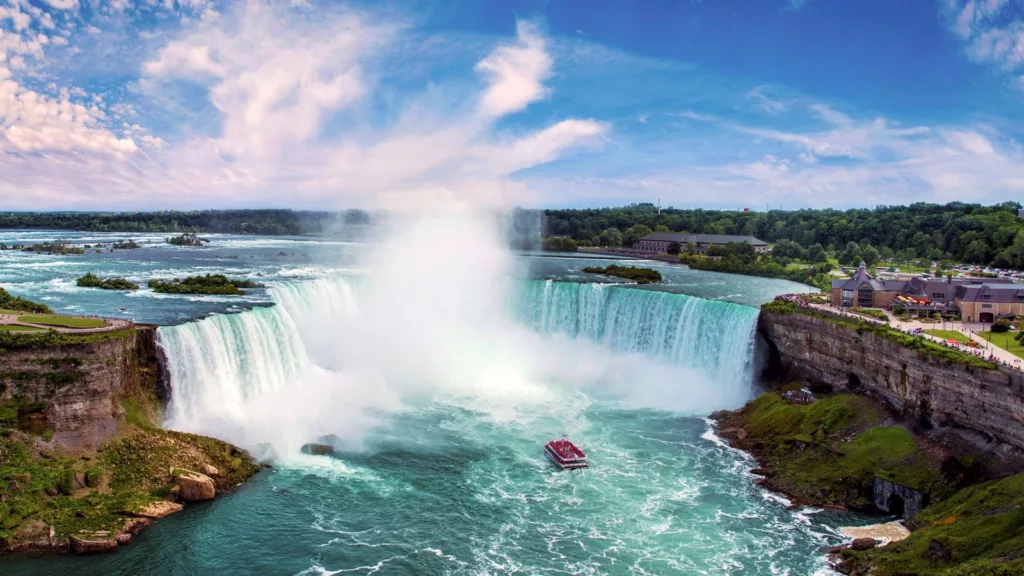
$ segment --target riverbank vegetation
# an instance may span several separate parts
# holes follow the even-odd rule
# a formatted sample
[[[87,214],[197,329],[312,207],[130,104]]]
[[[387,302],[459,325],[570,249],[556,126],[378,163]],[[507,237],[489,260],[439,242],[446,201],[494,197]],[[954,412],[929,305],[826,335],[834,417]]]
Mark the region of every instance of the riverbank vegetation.
[[[47,314],[53,312],[47,305],[36,303],[24,298],[14,296],[7,292],[4,288],[0,287],[0,310],[7,311],[15,311]]]
[[[780,248],[783,240],[793,242],[783,249],[787,256],[813,265],[825,262],[826,254],[836,254],[840,264],[856,266],[862,258],[869,266],[884,259],[908,263],[923,262],[926,267],[933,261],[948,260],[974,264],[1024,268],[1024,222],[1017,217],[1020,202],[1008,202],[993,206],[954,202],[945,205],[917,203],[906,206],[880,206],[873,209],[836,210],[832,209],[754,212],[667,208],[659,209],[651,204],[637,204],[616,208],[544,211],[544,237],[567,237],[584,246],[631,247],[641,232],[683,232],[697,234],[725,234],[754,236]],[[788,254],[793,247],[802,252],[803,258]]]
[[[349,210],[341,212],[280,210],[268,209],[264,210],[227,210],[183,211],[83,213],[40,212],[6,213],[0,214],[0,228],[17,229],[51,229],[102,232],[217,233],[271,235],[292,235],[329,233],[343,229],[369,225],[373,219],[370,213],[360,210]]]
[[[77,286],[82,287],[100,288],[106,290],[135,290],[140,289],[138,285],[123,278],[116,278],[102,279],[89,272],[84,276],[77,279],[76,282]]]
[[[865,551],[842,550],[843,573],[885,576],[989,576],[1007,576],[1024,571],[1024,473],[979,484],[979,471],[970,459],[947,456],[939,446],[928,445],[891,420],[886,409],[868,398],[850,394],[828,395],[808,400],[795,383],[757,398],[738,411],[715,413],[720,435],[757,458],[763,487],[788,494],[797,505],[835,505],[870,510],[873,503],[873,480],[877,477],[926,494],[932,503],[906,522],[913,533],[905,540]]]
[[[850,550],[843,551],[844,563],[857,573],[870,573],[878,576],[929,575],[963,576],[1008,576],[1024,574],[1024,473],[963,489],[950,498],[927,507],[907,523],[914,532],[906,539],[883,547],[861,552]]]
[[[935,462],[906,429],[888,422],[884,410],[865,397],[849,394],[828,396],[809,403],[792,403],[783,396],[783,392],[798,390],[798,385],[756,398],[736,412],[719,415],[721,436],[730,438],[736,446],[752,452],[766,471],[766,486],[787,494],[800,504],[833,504],[870,510],[873,479],[877,477],[941,498],[951,495],[955,483],[941,474],[941,462]]]
[[[648,268],[643,268],[613,265],[605,267],[588,267],[582,268],[583,272],[617,277],[634,281],[638,284],[643,284],[656,283],[662,281],[662,275],[656,270]]]
[[[783,279],[802,283],[826,290],[831,284],[830,265],[820,264],[810,267],[794,266],[782,257],[770,253],[758,254],[750,244],[745,243],[728,243],[723,248],[713,250],[707,255],[693,254],[693,246],[687,246],[685,251],[679,255],[679,261],[693,269]]]
[[[243,279],[230,279],[223,275],[208,275],[202,276],[196,276],[172,280],[150,280],[147,285],[156,292],[176,294],[204,294],[227,295],[245,295],[243,288],[260,288],[262,284]]]

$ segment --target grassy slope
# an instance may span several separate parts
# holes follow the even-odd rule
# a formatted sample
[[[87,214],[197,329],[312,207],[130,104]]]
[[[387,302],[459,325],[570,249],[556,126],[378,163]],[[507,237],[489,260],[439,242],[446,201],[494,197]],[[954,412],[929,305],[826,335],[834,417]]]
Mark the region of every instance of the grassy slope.
[[[860,553],[849,551],[844,553],[846,560],[863,571],[873,564],[873,573],[879,576],[930,575],[957,576],[1008,576],[1024,574],[1024,473],[961,490],[952,497],[927,508],[911,520],[915,531],[908,539],[880,549]]]
[[[1013,332],[999,333],[994,333],[986,331],[978,333],[981,337],[1019,357],[1024,358],[1024,345],[1022,345],[1013,338],[1017,334]]]
[[[747,437],[739,446],[750,450],[771,473],[768,485],[790,495],[800,502],[845,504],[856,507],[870,506],[871,484],[875,475],[938,496],[950,494],[951,488],[940,472],[940,463],[931,461],[919,448],[913,436],[900,426],[881,426],[884,415],[870,400],[856,395],[842,394],[820,399],[808,405],[790,404],[777,393],[770,393],[756,399],[740,410],[723,418],[720,426],[723,430],[732,427],[745,429]]]
[[[169,470],[172,466],[200,470],[205,463],[218,467],[221,474],[216,480],[218,489],[228,489],[251,476],[257,469],[245,453],[225,443],[211,439],[182,433],[128,426],[121,437],[104,446],[98,453],[75,457],[57,455],[48,451],[34,452],[32,439],[19,433],[6,432],[7,438],[0,438],[0,494],[5,502],[0,505],[0,541],[19,540],[18,532],[38,532],[41,526],[53,526],[58,537],[67,537],[80,531],[109,530],[115,533],[130,517],[130,513],[149,502],[166,497],[172,485]],[[75,482],[75,472],[84,473],[86,487],[78,488]],[[11,481],[17,482],[17,489],[11,489]]]

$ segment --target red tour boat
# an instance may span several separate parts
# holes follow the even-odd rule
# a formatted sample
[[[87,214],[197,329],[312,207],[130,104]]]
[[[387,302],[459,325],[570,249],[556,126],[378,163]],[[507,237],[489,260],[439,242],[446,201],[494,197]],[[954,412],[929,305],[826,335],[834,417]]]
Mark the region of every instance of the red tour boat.
[[[588,467],[586,454],[571,442],[563,435],[562,439],[551,441],[545,445],[545,453],[552,461],[562,469],[579,469]]]

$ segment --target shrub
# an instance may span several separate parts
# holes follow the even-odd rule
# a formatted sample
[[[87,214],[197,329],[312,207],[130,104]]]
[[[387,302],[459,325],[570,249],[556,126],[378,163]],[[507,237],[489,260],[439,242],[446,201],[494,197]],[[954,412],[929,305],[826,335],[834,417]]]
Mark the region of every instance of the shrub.
[[[52,313],[52,310],[47,306],[43,304],[38,304],[24,298],[13,296],[0,286],[0,309],[23,311],[37,313]]]
[[[147,285],[156,292],[162,293],[185,294],[208,294],[231,295],[245,295],[241,288],[257,288],[263,286],[250,280],[236,279],[230,279],[223,275],[207,275],[201,276],[188,277],[184,279],[176,279],[172,281],[151,279]]]
[[[80,287],[89,287],[98,288],[106,290],[137,290],[140,286],[123,278],[101,279],[90,272],[84,276],[77,279],[76,283]]]
[[[1009,331],[1010,325],[1010,321],[1003,319],[999,319],[992,323],[991,332],[996,333],[1004,333]]]
[[[619,277],[626,279],[632,280],[639,284],[644,284],[660,282],[663,279],[659,271],[653,269],[611,265],[605,268],[597,267],[587,267],[583,268],[583,272]]]

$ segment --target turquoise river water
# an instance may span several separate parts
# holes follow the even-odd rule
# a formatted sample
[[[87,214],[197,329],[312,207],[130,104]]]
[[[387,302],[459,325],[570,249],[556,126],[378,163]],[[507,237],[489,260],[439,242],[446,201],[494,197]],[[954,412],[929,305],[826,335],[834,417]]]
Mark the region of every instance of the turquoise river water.
[[[236,492],[161,520],[116,554],[88,557],[14,557],[0,560],[1,574],[658,574],[808,575],[829,573],[821,550],[839,541],[837,526],[871,520],[817,511],[787,511],[784,500],[752,484],[750,458],[722,443],[704,416],[715,409],[739,407],[754,394],[756,305],[780,293],[806,289],[787,282],[697,272],[654,263],[667,277],[663,286],[639,289],[580,272],[592,259],[518,255],[513,271],[495,287],[439,299],[427,308],[413,296],[389,293],[357,266],[363,245],[296,238],[214,236],[206,249],[175,248],[162,243],[160,236],[0,231],[0,241],[13,245],[64,237],[77,244],[105,243],[133,236],[143,249],[58,257],[0,251],[0,284],[13,293],[44,301],[57,311],[127,317],[162,325],[158,331],[173,389],[166,426],[213,435],[247,447],[274,464]],[[268,286],[241,298],[156,295],[147,289],[131,294],[81,290],[73,281],[87,271],[137,280],[216,272],[259,279]],[[565,433],[588,452],[592,467],[581,473],[558,472],[541,454],[542,445]],[[333,457],[301,455],[297,447],[314,439],[336,446]]]

